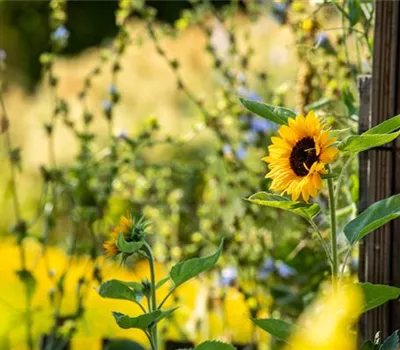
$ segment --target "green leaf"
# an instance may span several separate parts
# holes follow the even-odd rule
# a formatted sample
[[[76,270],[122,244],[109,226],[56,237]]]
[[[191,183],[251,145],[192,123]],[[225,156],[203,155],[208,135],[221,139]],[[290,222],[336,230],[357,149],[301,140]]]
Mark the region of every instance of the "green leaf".
[[[135,317],[130,317],[127,315],[117,312],[112,313],[117,323],[121,328],[126,329],[135,328],[143,330],[146,330],[152,326],[162,314],[162,310],[158,310],[148,313]]]
[[[31,272],[25,269],[20,270],[16,271],[16,273],[21,281],[25,284],[27,289],[26,289],[28,294],[32,297],[33,294],[36,288],[37,283],[35,278],[34,277]]]
[[[399,332],[397,329],[393,334],[386,339],[380,348],[380,350],[397,350],[400,343]]]
[[[337,173],[335,173],[331,172],[333,173],[322,174],[321,177],[323,179],[331,179],[338,178],[339,176],[339,174]]]
[[[357,283],[357,285],[361,287],[364,297],[364,303],[363,312],[366,312],[377,307],[386,303],[387,301],[399,298],[400,294],[400,289],[392,286],[376,284],[366,283]]]
[[[347,224],[344,228],[344,232],[349,242],[353,245],[359,241],[369,233],[389,222],[394,219],[400,217],[400,193],[373,204],[364,211],[358,216]]]
[[[118,237],[116,244],[117,247],[119,251],[123,253],[130,254],[134,253],[140,250],[144,244],[144,242],[143,241],[135,242],[127,242],[124,237],[123,233],[121,232]]]
[[[291,333],[295,326],[284,321],[277,319],[252,319],[252,320],[256,325],[276,338],[285,341],[288,339]]]
[[[281,125],[288,125],[288,119],[291,118],[296,117],[296,113],[290,110],[283,107],[275,106],[270,105],[255,101],[240,98],[241,103],[251,112],[264,118]]]
[[[162,286],[167,282],[169,281],[170,277],[171,276],[167,276],[156,283],[156,289],[160,288]]]
[[[339,143],[338,149],[343,152],[361,152],[373,148],[378,147],[391,142],[395,139],[400,135],[400,131],[392,133],[386,134],[369,134],[355,135],[349,136]]]
[[[351,130],[351,128],[346,128],[344,129],[337,129],[329,130],[329,136],[337,138],[345,134],[348,134]]]
[[[385,134],[390,133],[400,128],[400,115],[398,115],[387,120],[370,129],[363,133],[363,135],[380,134]]]
[[[99,293],[103,298],[118,299],[127,300],[132,301],[139,304],[143,296],[143,294],[134,289],[129,288],[127,284],[121,281],[117,280],[109,280],[101,285],[99,289]]]
[[[348,0],[348,16],[351,26],[353,26],[357,24],[360,20],[362,15],[361,3],[360,0]]]
[[[367,341],[362,345],[360,350],[378,350],[378,346],[371,341]]]
[[[305,109],[308,111],[313,110],[317,110],[324,107],[324,106],[328,105],[332,102],[335,101],[331,98],[322,98],[318,100],[305,106]]]
[[[165,311],[162,311],[162,314],[157,318],[156,323],[157,323],[166,318],[167,318],[180,307],[178,306],[179,307],[172,308]]]
[[[226,343],[225,343],[218,341],[213,340],[211,341],[207,341],[202,343],[195,347],[195,350],[236,350],[236,349],[233,345]]]
[[[264,206],[276,208],[292,212],[305,218],[309,220],[316,216],[320,211],[320,206],[315,203],[308,203],[297,201],[292,201],[285,197],[265,192],[259,192],[254,194],[247,199],[246,200],[253,203]]]
[[[173,266],[170,272],[170,276],[173,281],[175,285],[175,288],[184,283],[190,279],[211,268],[215,265],[219,258],[221,254],[223,245],[223,241],[221,241],[220,245],[217,251],[213,254],[207,257],[195,258],[180,262]]]

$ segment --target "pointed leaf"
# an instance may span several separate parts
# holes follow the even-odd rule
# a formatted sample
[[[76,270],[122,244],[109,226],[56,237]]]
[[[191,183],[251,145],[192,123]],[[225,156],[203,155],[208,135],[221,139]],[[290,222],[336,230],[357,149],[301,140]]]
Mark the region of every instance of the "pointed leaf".
[[[353,245],[358,242],[369,233],[389,222],[394,219],[400,217],[400,193],[373,204],[358,216],[347,224],[344,228],[344,232],[349,242]]]
[[[334,99],[332,98],[326,98],[326,97],[320,99],[305,106],[305,109],[308,111],[313,110],[317,110],[324,107],[334,101]]]
[[[393,334],[386,339],[380,348],[380,350],[397,350],[399,346],[400,343],[399,332],[397,329]]]
[[[281,320],[277,319],[252,319],[252,320],[256,325],[276,338],[285,341],[288,339],[295,326],[291,324]]]
[[[385,134],[390,133],[398,129],[400,129],[400,115],[398,115],[387,120],[370,129],[363,133],[363,135],[380,134]]]
[[[291,118],[296,117],[296,113],[286,108],[282,107],[269,105],[264,103],[240,98],[241,103],[251,112],[264,118],[281,125],[288,125],[288,119]]]
[[[117,323],[121,328],[126,329],[135,328],[143,330],[146,330],[151,327],[162,314],[162,311],[156,309],[156,311],[148,313],[135,317],[130,317],[127,315],[117,312],[113,312],[113,315]]]
[[[329,130],[329,136],[337,138],[346,135],[344,134],[349,134],[349,133],[351,130],[351,128],[346,128],[344,129],[335,129]]]
[[[378,147],[391,142],[395,139],[400,135],[400,131],[392,133],[386,134],[369,134],[355,135],[349,136],[339,143],[338,149],[343,152],[361,152],[373,148]]]
[[[316,216],[320,211],[320,206],[315,203],[308,203],[297,201],[292,201],[285,197],[265,192],[259,192],[254,194],[247,199],[246,200],[253,203],[264,206],[276,208],[292,212],[305,218],[310,219]]]
[[[195,350],[236,350],[236,349],[233,345],[226,343],[221,342],[219,341],[213,340],[211,341],[207,341],[202,343],[195,347]]]
[[[109,280],[101,285],[99,289],[99,293],[103,298],[118,299],[127,300],[132,301],[136,303],[140,303],[143,295],[138,291],[132,289],[127,286],[124,282],[117,280]]]
[[[379,348],[379,346],[375,345],[374,342],[370,341],[366,341],[368,342],[363,343],[360,350],[378,350]]]
[[[123,233],[120,233],[117,240],[116,245],[119,251],[123,253],[130,254],[134,253],[140,250],[144,244],[144,242],[143,241],[135,242],[127,242],[124,237]]]
[[[156,283],[156,289],[160,288],[161,287],[167,282],[169,281],[170,277],[171,276],[167,276]]]
[[[221,254],[223,245],[223,241],[221,241],[220,245],[217,251],[213,254],[207,257],[195,258],[180,262],[173,266],[170,272],[170,276],[173,281],[175,285],[175,288],[184,283],[190,279],[211,268],[215,265],[219,258]]]
[[[37,285],[37,282],[35,278],[30,271],[26,270],[27,269],[24,269],[16,271],[16,273],[21,281],[25,284],[27,292],[30,296],[33,296],[34,293]]]
[[[360,0],[348,0],[348,17],[350,21],[351,26],[353,26],[357,24],[360,20],[362,15],[361,3]]]
[[[392,287],[392,286],[376,284],[366,283],[357,283],[357,285],[361,287],[364,297],[364,303],[363,312],[366,312],[377,307],[386,303],[387,301],[399,298],[400,294],[400,288]]]
[[[157,318],[156,323],[157,323],[166,318],[167,318],[180,307],[178,306],[179,307],[175,307],[161,312],[163,313]]]

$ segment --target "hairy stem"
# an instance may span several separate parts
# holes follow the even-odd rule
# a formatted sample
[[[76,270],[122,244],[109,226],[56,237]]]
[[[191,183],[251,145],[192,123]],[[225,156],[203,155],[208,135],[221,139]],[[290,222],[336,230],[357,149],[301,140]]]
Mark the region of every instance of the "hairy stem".
[[[150,312],[157,311],[156,291],[155,268],[155,263],[153,253],[148,243],[146,242],[144,246],[146,252],[148,256],[150,269],[150,273],[151,293]],[[156,350],[158,349],[157,325],[155,324],[150,330],[150,335],[152,339],[152,344],[151,344],[153,349]]]
[[[332,263],[332,282],[335,290],[337,286],[338,266],[337,240],[336,223],[336,207],[333,180],[332,178],[328,179],[329,201],[330,216],[331,224],[331,241]],[[331,174],[331,169],[329,169],[329,170]]]

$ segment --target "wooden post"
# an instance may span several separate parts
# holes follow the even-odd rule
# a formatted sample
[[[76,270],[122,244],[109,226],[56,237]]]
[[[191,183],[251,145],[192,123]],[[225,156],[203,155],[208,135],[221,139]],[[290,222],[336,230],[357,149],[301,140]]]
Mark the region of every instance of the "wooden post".
[[[376,7],[372,85],[371,116],[371,126],[377,125],[388,118],[400,113],[400,68],[399,64],[400,40],[399,16],[400,2],[395,0],[376,0]],[[368,282],[400,286],[400,227],[398,221],[380,228],[372,233],[365,239],[361,248],[361,263],[360,280]],[[400,183],[399,164],[399,154],[396,154],[396,145],[390,145],[386,147],[381,147],[368,152],[368,167],[366,172],[361,175],[361,186],[367,186],[366,197],[362,197],[363,202],[360,206],[370,205],[377,201],[399,192]],[[367,339],[373,339],[376,332],[381,331],[382,337],[386,337],[396,329],[400,328],[400,304],[397,300],[366,313],[361,323],[361,334]],[[365,165],[365,161],[361,157],[360,161]]]

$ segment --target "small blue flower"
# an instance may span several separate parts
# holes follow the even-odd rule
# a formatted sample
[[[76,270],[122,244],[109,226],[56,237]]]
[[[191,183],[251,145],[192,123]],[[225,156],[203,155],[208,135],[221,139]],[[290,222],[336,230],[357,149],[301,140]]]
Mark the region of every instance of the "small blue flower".
[[[245,82],[246,78],[245,74],[243,72],[239,72],[236,77],[239,82]]]
[[[249,116],[247,115],[241,115],[240,117],[240,121],[243,123],[245,123],[249,122]]]
[[[286,264],[282,262],[277,262],[276,267],[278,275],[282,277],[283,278],[287,278],[293,276],[295,273],[295,271],[290,267]]]
[[[248,93],[248,90],[243,86],[239,86],[237,90],[238,95],[240,95],[242,97],[247,97]]]
[[[242,144],[240,144],[236,151],[236,158],[240,160],[244,159],[244,156],[245,158],[247,152],[245,148]]]
[[[263,133],[267,132],[268,130],[272,130],[275,128],[275,124],[268,120],[255,116],[250,120],[250,126],[251,130],[256,132]]]
[[[287,4],[286,3],[278,2],[279,3],[274,3],[273,8],[275,11],[282,12],[286,11],[287,8]]]
[[[102,107],[105,112],[110,112],[112,108],[112,104],[111,101],[107,100],[103,100],[105,101],[102,101]]]
[[[114,95],[118,93],[118,89],[117,88],[114,84],[110,84],[108,88],[108,91],[110,95]]]
[[[0,49],[0,62],[5,61],[7,57],[6,51],[4,49]]]
[[[67,42],[69,38],[70,34],[69,30],[63,25],[60,25],[55,29],[51,35],[52,40],[56,41],[57,42],[62,45],[65,45]]]
[[[225,157],[226,156],[232,155],[232,147],[228,144],[224,144],[226,145],[223,145],[222,151]]]
[[[251,91],[250,91],[247,96],[247,100],[248,99],[252,101],[262,102],[262,100],[261,96],[256,93],[257,92]]]
[[[272,9],[272,15],[278,23],[282,24],[285,23],[286,19],[286,15],[287,5],[288,4],[279,2],[280,3],[274,3]]]
[[[116,136],[117,138],[122,139],[127,139],[128,137],[128,133],[125,129],[121,129],[117,132]]]
[[[320,32],[316,35],[315,42],[317,46],[325,47],[325,45],[329,43],[329,38],[327,33],[325,32]]]
[[[253,130],[251,130],[246,134],[245,139],[249,144],[254,144],[257,139],[257,132]]]
[[[237,270],[233,267],[230,266],[225,268],[221,271],[220,284],[222,286],[232,286],[236,283],[238,275],[238,274]]]
[[[269,276],[275,269],[275,263],[273,259],[272,258],[268,258],[264,263],[260,269],[259,267],[258,274],[258,278],[261,280],[266,280]]]

